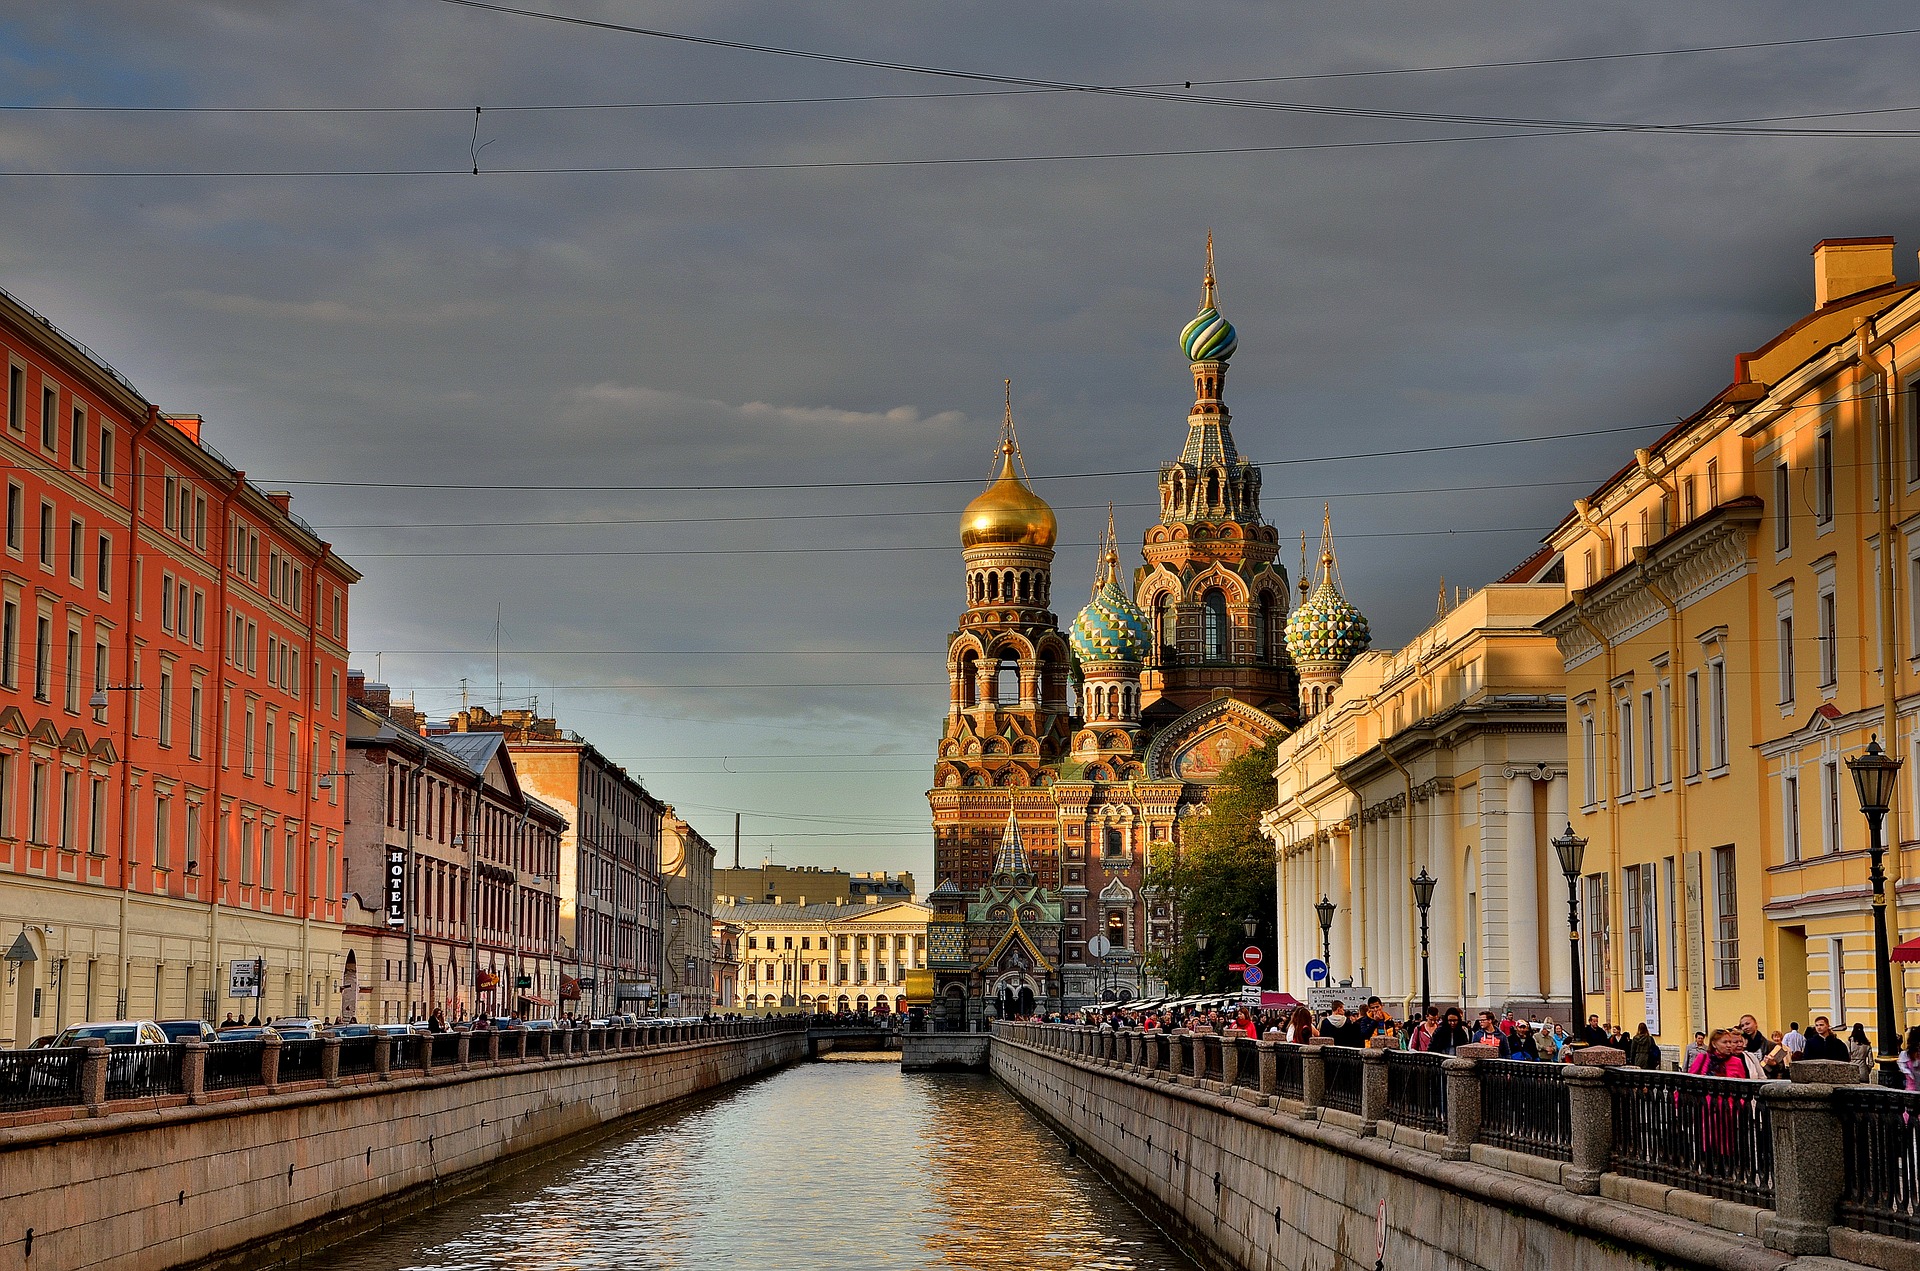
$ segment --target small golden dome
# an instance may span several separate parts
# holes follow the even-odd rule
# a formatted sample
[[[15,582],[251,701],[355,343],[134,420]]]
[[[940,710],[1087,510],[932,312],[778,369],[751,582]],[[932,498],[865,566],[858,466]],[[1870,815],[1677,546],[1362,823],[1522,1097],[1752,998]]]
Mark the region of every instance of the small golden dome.
[[[993,483],[967,506],[961,517],[961,540],[964,547],[1004,544],[1052,547],[1057,540],[1057,521],[1050,506],[1022,482],[1015,469],[1014,448],[1010,442],[1002,445],[1002,468]]]

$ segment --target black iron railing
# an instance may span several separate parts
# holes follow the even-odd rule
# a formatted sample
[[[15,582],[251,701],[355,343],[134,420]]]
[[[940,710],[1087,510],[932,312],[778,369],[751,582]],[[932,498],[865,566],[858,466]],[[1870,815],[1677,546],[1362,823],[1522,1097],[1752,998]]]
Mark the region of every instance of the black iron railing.
[[[0,1051],[0,1111],[11,1112],[78,1104],[82,1096],[81,1078],[85,1047]]]
[[[339,1072],[341,1076],[369,1074],[375,1069],[375,1051],[381,1040],[371,1036],[355,1036],[340,1039]]]
[[[316,1038],[283,1041],[278,1062],[277,1082],[281,1084],[301,1081],[318,1080],[322,1078],[322,1054],[324,1042]]]
[[[1861,1084],[1836,1089],[1836,1110],[1842,1125],[1845,1183],[1839,1206],[1840,1221],[1847,1226],[1910,1240],[1920,1240],[1920,1094]]]
[[[1628,1068],[1607,1069],[1606,1082],[1611,1096],[1613,1139],[1610,1164],[1615,1172],[1746,1204],[1771,1207],[1773,1199],[1773,1140],[1769,1110],[1760,1097],[1760,1082]]]
[[[428,1044],[428,1039],[420,1034],[409,1033],[397,1035],[390,1035],[387,1040],[390,1047],[389,1070],[397,1070],[405,1068],[415,1068],[419,1066],[422,1046]]]
[[[435,1067],[455,1066],[459,1059],[459,1045],[461,1034],[454,1032],[444,1032],[430,1035],[432,1050],[432,1062]]]
[[[1320,1046],[1319,1051],[1323,1058],[1325,1077],[1325,1103],[1327,1107],[1359,1115],[1362,1111],[1362,1096],[1364,1076],[1363,1050],[1337,1046]]]
[[[203,1088],[208,1091],[242,1088],[262,1084],[262,1055],[264,1044],[261,1040],[217,1041],[208,1043]]]
[[[1387,1051],[1387,1117],[1397,1123],[1410,1128],[1443,1133],[1446,1128],[1446,1083],[1442,1065],[1443,1055],[1419,1051]]]
[[[1255,1090],[1259,1090],[1259,1053],[1257,1040],[1241,1036],[1229,1038],[1227,1043],[1233,1046],[1237,1053],[1237,1063],[1235,1085]]]
[[[1224,1080],[1223,1065],[1223,1046],[1226,1039],[1213,1035],[1196,1033],[1191,1041],[1196,1051],[1196,1064],[1197,1074],[1204,1079],[1218,1082]]]
[[[106,1098],[110,1100],[155,1097],[182,1093],[181,1077],[184,1048],[179,1044],[147,1044],[110,1047],[107,1058]]]
[[[1301,1046],[1289,1043],[1277,1043],[1274,1048],[1276,1065],[1275,1093],[1280,1097],[1298,1101],[1304,1097],[1304,1078]]]
[[[1482,1116],[1477,1140],[1487,1145],[1553,1159],[1570,1160],[1572,1135],[1569,1096],[1559,1066],[1542,1062],[1487,1059],[1480,1061]]]

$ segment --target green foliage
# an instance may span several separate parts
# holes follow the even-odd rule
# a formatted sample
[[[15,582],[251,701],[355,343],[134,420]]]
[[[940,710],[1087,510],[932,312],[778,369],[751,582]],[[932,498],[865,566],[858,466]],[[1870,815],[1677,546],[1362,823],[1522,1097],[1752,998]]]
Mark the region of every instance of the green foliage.
[[[1277,898],[1274,848],[1259,832],[1260,817],[1278,802],[1274,773],[1276,744],[1270,744],[1228,763],[1210,794],[1208,814],[1182,821],[1178,854],[1168,853],[1154,861],[1146,882],[1171,898],[1180,940],[1171,950],[1154,955],[1154,968],[1178,994],[1235,988],[1239,978],[1226,969],[1246,944],[1241,922],[1249,915],[1261,921],[1261,939],[1271,948]],[[1210,936],[1204,954],[1195,938],[1203,930]]]

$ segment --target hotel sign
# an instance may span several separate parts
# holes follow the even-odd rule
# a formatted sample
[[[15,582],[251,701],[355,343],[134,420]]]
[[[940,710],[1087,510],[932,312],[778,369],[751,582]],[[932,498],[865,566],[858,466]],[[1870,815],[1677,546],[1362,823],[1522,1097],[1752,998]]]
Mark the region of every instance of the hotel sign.
[[[388,850],[386,880],[386,921],[389,928],[404,928],[407,922],[405,888],[406,880],[407,853],[404,847],[393,847]]]

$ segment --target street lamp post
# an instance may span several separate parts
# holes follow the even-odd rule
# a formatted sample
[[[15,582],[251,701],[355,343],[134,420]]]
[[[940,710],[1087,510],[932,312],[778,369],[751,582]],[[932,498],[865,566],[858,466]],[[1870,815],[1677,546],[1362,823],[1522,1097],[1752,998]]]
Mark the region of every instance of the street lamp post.
[[[1882,822],[1890,804],[1901,761],[1885,754],[1873,736],[1865,753],[1846,761],[1855,783],[1859,804],[1868,822],[1874,932],[1878,1048],[1881,1085],[1902,1086],[1897,1065],[1899,1044],[1892,990],[1889,941],[1887,926]]]
[[[1202,959],[1204,976],[1204,959],[1210,943],[1210,933],[1203,929],[1195,934],[1195,945]]]
[[[1570,1006],[1574,1036],[1578,1039],[1585,1022],[1585,998],[1580,958],[1578,883],[1581,873],[1584,853],[1588,840],[1575,834],[1569,821],[1564,834],[1551,840],[1567,882],[1569,908],[1571,988]]]
[[[1327,967],[1328,984],[1332,983],[1330,952],[1330,929],[1337,907],[1324,893],[1323,898],[1314,907],[1322,937],[1323,949],[1323,962]]]
[[[1431,1009],[1428,918],[1430,904],[1438,880],[1429,875],[1424,867],[1410,881],[1420,918],[1420,939],[1422,1010],[1423,1016]]]

